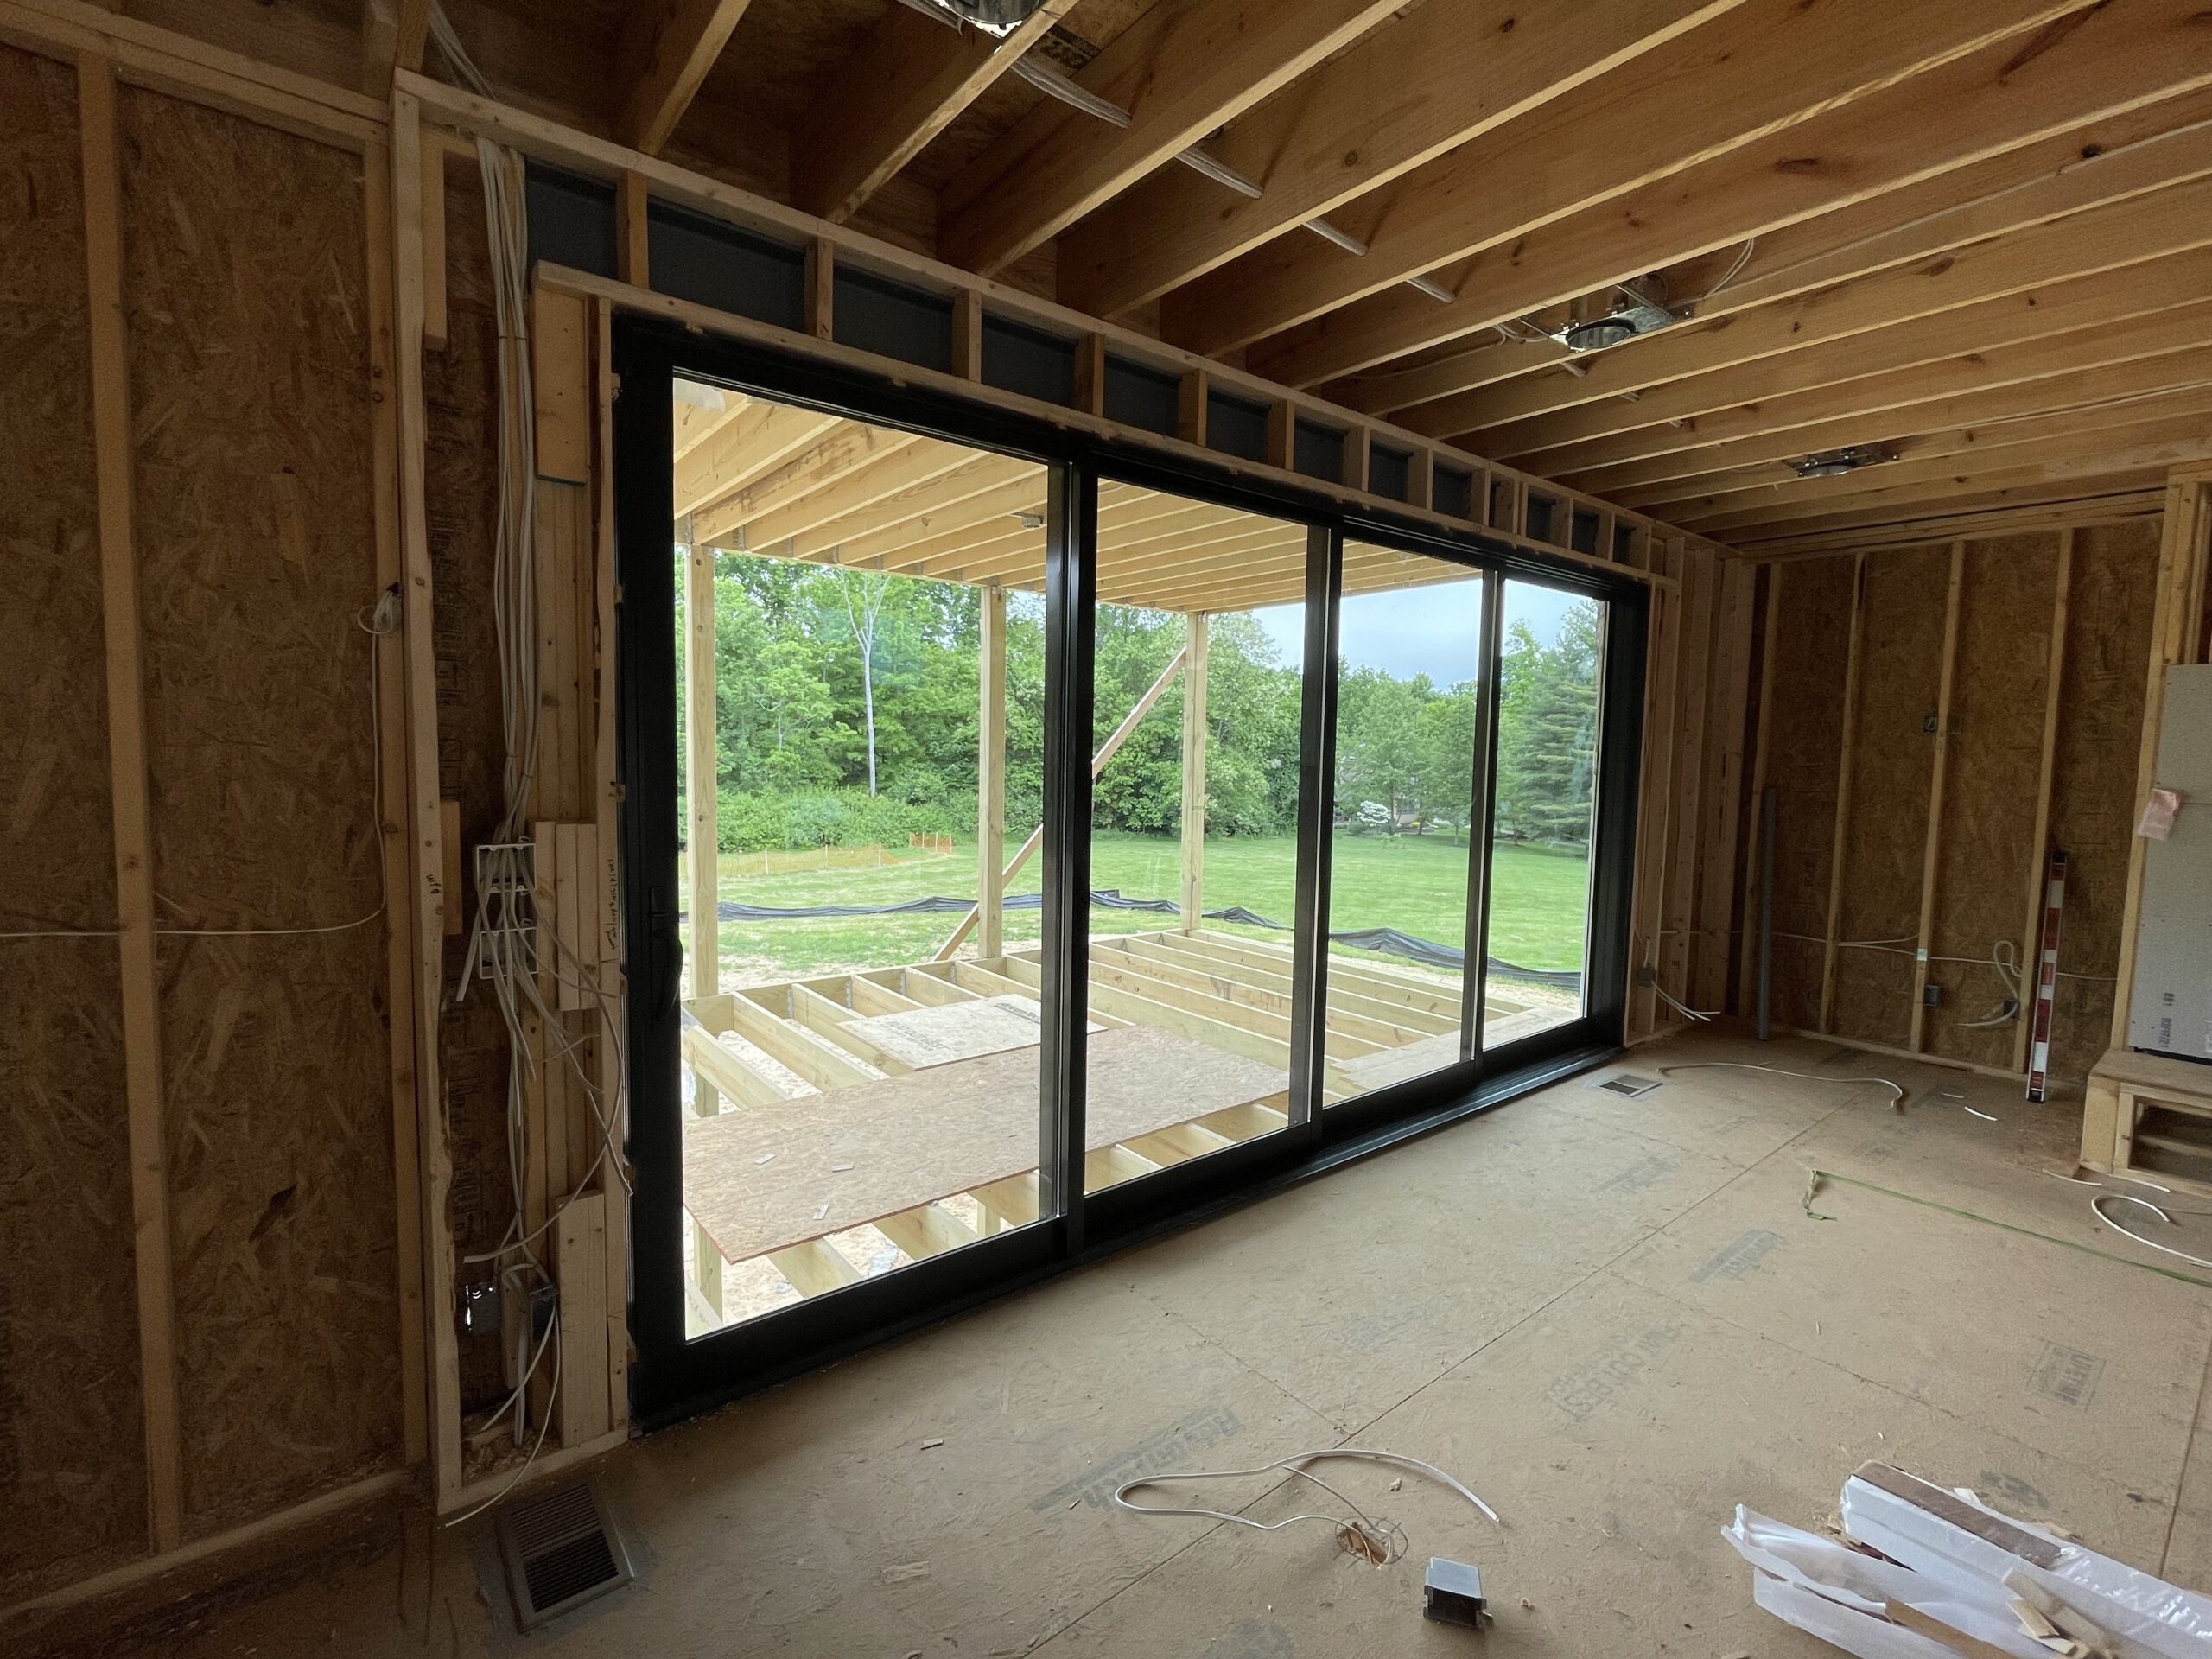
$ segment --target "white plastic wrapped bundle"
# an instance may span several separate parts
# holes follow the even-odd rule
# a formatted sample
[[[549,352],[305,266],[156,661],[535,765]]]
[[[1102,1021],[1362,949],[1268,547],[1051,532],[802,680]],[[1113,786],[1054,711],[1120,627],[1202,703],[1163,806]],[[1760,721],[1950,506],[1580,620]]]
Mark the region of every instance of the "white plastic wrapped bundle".
[[[1832,1540],[1800,1530],[1738,1506],[1734,1522],[1723,1535],[1753,1567],[1753,1599],[1764,1611],[1862,1659],[1957,1659],[1957,1650],[1893,1622],[1886,1615],[1891,1604],[1903,1604],[2018,1659],[2053,1659],[2050,1650],[2024,1634],[2000,1586],[1982,1581],[1958,1582],[1928,1576],[1859,1553]]]
[[[1846,1483],[1840,1504],[1848,1535],[1910,1568],[1913,1577],[1970,1592],[1986,1586],[2010,1600],[2005,1580],[2037,1588],[2120,1641],[2120,1653],[2163,1656],[2164,1659],[2212,1659],[2212,1599],[2134,1569],[2082,1545],[2013,1519],[1969,1498],[1881,1465],[1868,1465]]]

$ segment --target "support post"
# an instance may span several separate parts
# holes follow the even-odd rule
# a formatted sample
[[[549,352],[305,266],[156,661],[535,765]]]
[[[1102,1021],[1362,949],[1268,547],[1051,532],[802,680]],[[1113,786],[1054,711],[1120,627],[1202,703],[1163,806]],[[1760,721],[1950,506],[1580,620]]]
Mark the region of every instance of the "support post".
[[[109,60],[87,54],[79,62],[79,79],[98,533],[101,576],[118,939],[149,1524],[155,1553],[172,1551],[182,1541],[183,1471],[175,1346],[170,1222],[162,1077],[148,759],[142,671],[138,568],[135,547],[133,463],[124,304],[115,78]]]
[[[1923,1047],[1926,1025],[1926,995],[1936,904],[1943,814],[1947,791],[1964,569],[1965,542],[1961,539],[1952,543],[1936,711],[1936,745],[1934,752],[1916,942],[1909,1046],[1916,1053]]]
[[[1188,615],[1182,743],[1181,863],[1180,928],[1186,934],[1195,931],[1203,922],[1203,868],[1206,804],[1207,676],[1209,617],[1201,612]]]
[[[2026,912],[2018,961],[2021,963],[2012,1069],[2023,1073],[2027,1070],[2034,1010],[2029,996],[2041,933],[2048,879],[2051,812],[2057,739],[2063,714],[2062,694],[2064,674],[2075,531],[2071,525],[2060,531],[2046,673],[2035,821],[2031,839]]]
[[[1179,649],[1121,723],[1094,754],[1090,773],[1093,781],[1181,671],[1186,659],[1186,652]],[[950,961],[978,923],[980,905],[968,911],[931,959],[938,961]],[[1040,823],[1004,865],[1001,886],[1018,873],[1043,843],[1044,828]]]
[[[445,886],[445,840],[440,804],[435,623],[426,493],[427,412],[423,367],[424,334],[424,138],[416,95],[402,90],[393,92],[390,149],[394,348],[406,744],[406,791],[413,903],[416,1141],[423,1173],[418,1202],[425,1260],[425,1334],[430,1357],[429,1433],[434,1483],[442,1506],[463,1487],[460,1363],[453,1311],[458,1260],[448,1211],[454,1173],[438,1077],[446,906],[461,900]]]
[[[1817,1027],[1823,1034],[1832,1031],[1837,993],[1844,866],[1851,823],[1853,770],[1856,747],[1859,681],[1866,602],[1866,556],[1862,552],[1853,556],[1853,608],[1847,645],[1843,720],[1839,747],[1837,792],[1826,914],[1821,989]]]
[[[990,958],[1003,954],[1003,928],[1006,738],[1006,599],[1004,590],[995,583],[982,589],[979,636],[978,880],[977,919],[981,955]]]
[[[715,549],[691,542],[689,516],[681,526],[686,543],[686,749],[688,914],[691,994],[697,998],[719,992],[717,804],[718,763],[715,684]]]

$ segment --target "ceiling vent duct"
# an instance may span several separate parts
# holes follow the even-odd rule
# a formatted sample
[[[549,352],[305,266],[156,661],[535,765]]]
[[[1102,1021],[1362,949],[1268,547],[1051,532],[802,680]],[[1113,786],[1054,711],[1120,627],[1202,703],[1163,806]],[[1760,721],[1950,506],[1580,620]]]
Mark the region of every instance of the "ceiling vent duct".
[[[1648,276],[1607,291],[1622,302],[1605,315],[1572,321],[1554,336],[1574,351],[1599,351],[1664,328],[1681,319],[1668,306],[1664,285],[1657,276]]]
[[[1799,479],[1819,479],[1842,475],[1868,467],[1895,461],[1898,457],[1897,450],[1889,444],[1866,444],[1816,453],[1789,464]]]
[[[1044,0],[928,0],[936,8],[1001,39],[1013,32],[1039,10]]]

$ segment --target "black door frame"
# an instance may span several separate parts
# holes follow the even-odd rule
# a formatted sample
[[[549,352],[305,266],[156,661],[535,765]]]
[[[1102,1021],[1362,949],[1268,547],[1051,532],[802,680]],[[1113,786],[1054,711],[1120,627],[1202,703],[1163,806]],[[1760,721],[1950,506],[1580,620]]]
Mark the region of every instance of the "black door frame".
[[[700,334],[658,319],[615,320],[618,740],[629,1060],[634,1421],[654,1427],[864,1349],[1158,1233],[1193,1223],[1451,1122],[1618,1054],[1623,1032],[1648,604],[1642,582],[1531,552],[1472,526],[1452,534],[1281,485],[1257,486],[1227,465],[1141,454],[1041,418],[769,348]],[[697,1338],[686,1339],[680,1237],[682,1141],[674,607],[671,381],[677,375],[1033,461],[1048,467],[1043,1036],[1040,1050],[1040,1221]],[[1087,740],[1091,726],[1098,486],[1108,478],[1306,524],[1308,536],[1293,1021],[1293,1122],[1285,1129],[1085,1197],[1081,1192],[1090,796]],[[1328,915],[1328,836],[1333,788],[1337,626],[1345,540],[1382,543],[1488,573],[1538,582],[1606,601],[1585,1014],[1565,1025],[1327,1109],[1317,1109],[1326,965],[1319,923]],[[1495,771],[1495,685],[1484,700],[1478,760]],[[1495,677],[1495,620],[1485,622],[1485,662]]]

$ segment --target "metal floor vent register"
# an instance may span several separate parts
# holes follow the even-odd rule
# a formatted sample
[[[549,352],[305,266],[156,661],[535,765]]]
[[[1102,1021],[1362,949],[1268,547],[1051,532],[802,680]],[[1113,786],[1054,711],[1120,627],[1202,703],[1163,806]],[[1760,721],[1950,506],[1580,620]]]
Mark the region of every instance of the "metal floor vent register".
[[[635,1574],[624,1546],[592,1486],[587,1481],[560,1486],[513,1503],[499,1517],[498,1535],[520,1630],[530,1630],[557,1616],[632,1581]]]
[[[1585,1086],[1595,1090],[1611,1093],[1628,1098],[1637,1098],[1649,1093],[1662,1086],[1662,1080],[1632,1073],[1618,1073],[1593,1082]]]

